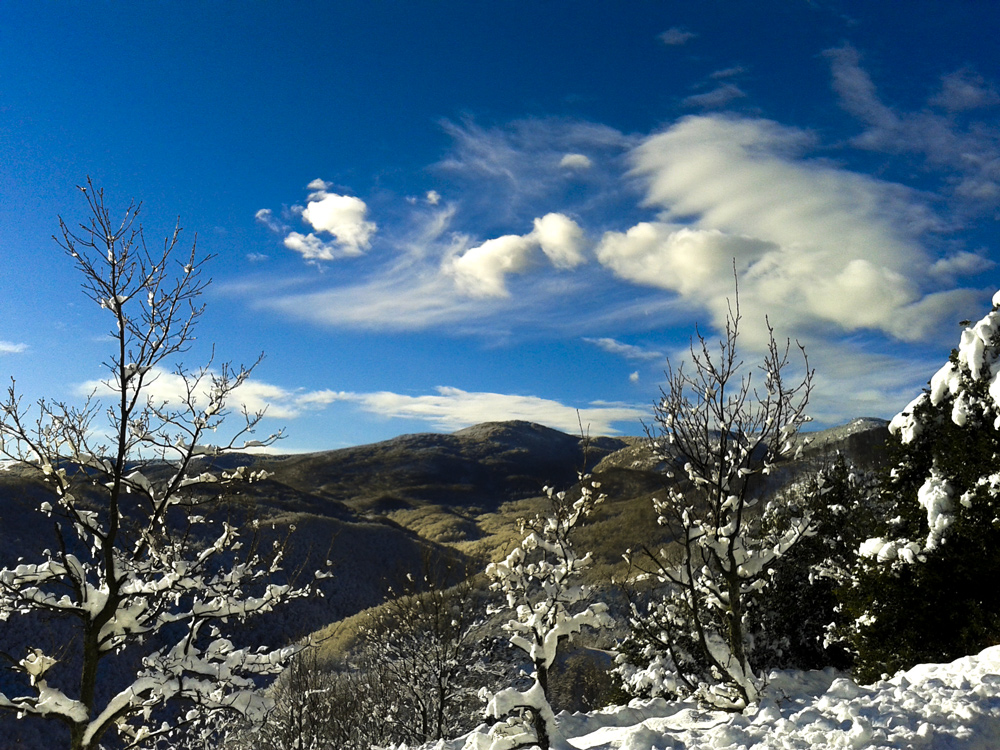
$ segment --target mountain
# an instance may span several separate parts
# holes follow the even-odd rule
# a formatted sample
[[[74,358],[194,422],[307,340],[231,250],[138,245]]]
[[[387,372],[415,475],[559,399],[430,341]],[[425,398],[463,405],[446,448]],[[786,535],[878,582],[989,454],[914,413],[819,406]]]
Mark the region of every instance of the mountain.
[[[646,439],[601,437],[586,440],[526,421],[487,422],[449,434],[407,434],[383,442],[330,451],[282,456],[235,454],[204,460],[199,469],[230,469],[243,464],[270,472],[266,481],[233,486],[216,504],[216,513],[245,524],[257,518],[276,536],[295,526],[288,565],[291,569],[321,565],[328,558],[334,562],[334,579],[323,606],[300,623],[302,628],[345,616],[380,602],[387,588],[434,560],[450,560],[453,565],[479,567],[516,534],[516,518],[543,509],[543,488],[569,489],[580,471],[591,472],[609,497],[580,534],[593,537],[599,563],[594,575],[602,574],[601,559],[614,568],[626,546],[657,539],[657,529],[648,498],[663,490],[663,478]],[[48,492],[37,472],[19,467],[0,472],[0,565],[8,565],[49,545],[47,519],[33,510]],[[810,434],[799,459],[785,462],[764,488],[770,490],[839,452],[862,466],[875,466],[884,460],[888,430],[883,420],[859,419],[846,425]]]
[[[590,469],[600,459],[625,445],[624,441],[601,437],[590,442],[586,457],[580,439],[540,425],[522,421],[484,423],[449,434],[408,434],[384,442],[331,451],[290,456],[262,464],[278,482],[318,496],[341,502],[358,511],[378,513],[418,507],[429,503],[454,507],[494,509],[503,502],[539,494],[545,485],[567,486],[575,481],[577,471]]]

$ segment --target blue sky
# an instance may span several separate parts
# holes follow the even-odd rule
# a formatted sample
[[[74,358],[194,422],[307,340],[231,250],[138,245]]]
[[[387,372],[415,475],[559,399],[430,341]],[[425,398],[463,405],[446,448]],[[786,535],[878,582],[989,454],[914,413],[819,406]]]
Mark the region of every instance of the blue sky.
[[[666,362],[680,362],[696,325],[713,335],[739,272],[746,360],[757,359],[767,316],[779,335],[802,341],[818,374],[811,412],[822,426],[861,416],[890,417],[913,397],[958,341],[960,319],[980,317],[997,287],[997,219],[1000,206],[1000,57],[995,39],[1000,7],[988,2],[667,1],[405,2],[360,0],[334,3],[3,3],[0,16],[0,373],[14,377],[25,396],[75,400],[101,374],[106,324],[79,291],[77,274],[52,240],[58,220],[82,221],[85,207],[75,188],[89,175],[116,207],[141,199],[147,240],[165,237],[177,219],[212,261],[207,313],[185,364],[200,364],[214,343],[220,359],[251,362],[261,350],[268,355],[240,396],[252,406],[269,405],[268,427],[286,427],[282,451],[335,448],[417,431],[452,430],[481,421],[522,417],[573,432],[578,411],[594,433],[637,434],[658,393]]]

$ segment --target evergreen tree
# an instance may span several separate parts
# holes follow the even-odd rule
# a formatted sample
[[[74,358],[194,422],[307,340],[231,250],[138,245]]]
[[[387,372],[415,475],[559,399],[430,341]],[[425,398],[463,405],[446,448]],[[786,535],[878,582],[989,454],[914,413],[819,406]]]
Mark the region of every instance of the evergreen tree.
[[[852,581],[839,592],[852,624],[848,633],[858,652],[857,676],[864,681],[920,663],[949,661],[999,642],[1000,634],[1000,514],[1000,292],[993,299],[993,310],[977,323],[965,328],[947,363],[932,378],[928,387],[890,422],[890,431],[898,440],[895,466],[883,489],[887,511],[875,534],[861,545]]]
[[[752,599],[748,617],[754,663],[764,671],[775,669],[820,669],[830,666],[846,670],[854,664],[851,651],[835,633],[843,618],[835,591],[843,584],[860,544],[868,538],[874,523],[884,517],[879,472],[855,467],[842,455],[837,455],[829,464],[788,488],[775,502],[770,503],[763,524],[765,528],[786,526],[792,519],[807,515],[811,518],[811,534],[805,536],[773,565],[760,597]]]

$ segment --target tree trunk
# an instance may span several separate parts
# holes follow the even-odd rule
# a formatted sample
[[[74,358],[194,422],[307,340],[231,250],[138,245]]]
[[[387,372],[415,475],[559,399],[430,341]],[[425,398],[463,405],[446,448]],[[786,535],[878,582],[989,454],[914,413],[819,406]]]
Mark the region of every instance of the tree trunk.
[[[548,727],[546,719],[538,709],[532,709],[532,717],[533,725],[536,735],[536,744],[543,750],[549,750],[550,746],[550,739],[548,731]],[[536,679],[541,689],[546,701],[548,700],[548,668],[544,662],[535,662]]]

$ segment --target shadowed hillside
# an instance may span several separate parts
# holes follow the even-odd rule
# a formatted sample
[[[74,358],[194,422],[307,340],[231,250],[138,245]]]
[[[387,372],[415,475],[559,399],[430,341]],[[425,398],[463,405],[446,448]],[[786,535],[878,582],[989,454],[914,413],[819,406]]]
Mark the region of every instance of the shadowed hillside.
[[[357,510],[379,513],[431,504],[445,506],[493,508],[505,501],[539,494],[545,485],[568,486],[576,480],[576,472],[585,467],[580,438],[526,421],[484,423],[450,434],[425,434],[405,435],[379,443],[325,452],[290,456],[266,464],[277,482],[344,503]],[[625,444],[620,439],[600,438],[591,441],[586,468]]]

